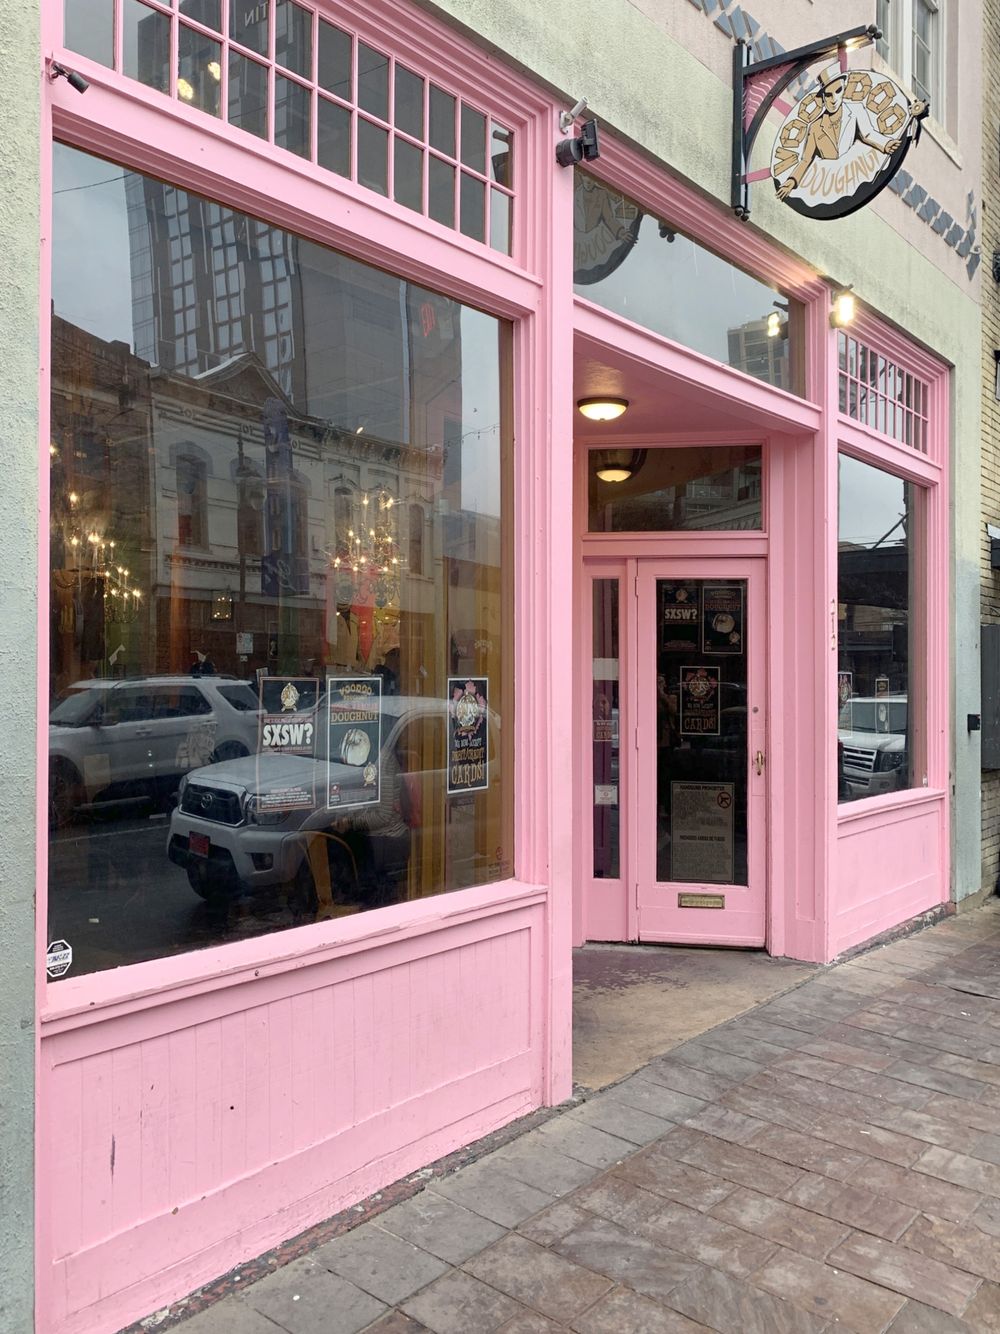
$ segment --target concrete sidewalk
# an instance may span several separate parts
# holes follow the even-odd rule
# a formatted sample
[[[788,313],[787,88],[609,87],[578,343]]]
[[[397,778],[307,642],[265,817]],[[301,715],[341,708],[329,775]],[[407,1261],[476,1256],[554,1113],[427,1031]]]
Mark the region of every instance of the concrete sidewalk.
[[[251,1283],[252,1270],[226,1278],[229,1294],[178,1325],[176,1308],[159,1323],[187,1334],[488,1334],[556,1334],[677,1334],[708,1329],[725,1334],[785,1334],[839,1330],[920,1334],[1000,1330],[1000,904],[993,903],[821,973],[783,996],[670,1051],[622,1082],[554,1114],[496,1150],[428,1183],[400,1203],[370,1202],[357,1215],[368,1219]]]

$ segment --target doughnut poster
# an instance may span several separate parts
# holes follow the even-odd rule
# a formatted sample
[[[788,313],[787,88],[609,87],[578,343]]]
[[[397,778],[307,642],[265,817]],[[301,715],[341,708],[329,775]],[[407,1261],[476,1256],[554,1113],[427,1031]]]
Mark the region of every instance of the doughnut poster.
[[[707,585],[702,590],[702,650],[705,654],[718,655],[738,655],[744,652],[744,589],[742,584],[726,585]]]
[[[327,680],[328,725],[328,765],[327,806],[332,810],[379,803],[380,798],[381,760],[381,701],[382,677],[332,677]]]

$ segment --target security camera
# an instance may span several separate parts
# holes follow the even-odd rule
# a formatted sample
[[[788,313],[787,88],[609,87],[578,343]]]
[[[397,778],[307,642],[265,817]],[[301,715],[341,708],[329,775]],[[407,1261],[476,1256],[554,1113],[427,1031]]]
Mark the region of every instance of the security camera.
[[[600,156],[597,124],[596,120],[589,120],[582,125],[579,136],[561,141],[556,148],[556,158],[558,165],[566,168],[582,161],[594,161]]]
[[[90,86],[88,81],[80,74],[53,61],[51,65],[51,77],[54,81],[60,77],[65,77],[69,85],[77,92],[81,94],[85,93]]]

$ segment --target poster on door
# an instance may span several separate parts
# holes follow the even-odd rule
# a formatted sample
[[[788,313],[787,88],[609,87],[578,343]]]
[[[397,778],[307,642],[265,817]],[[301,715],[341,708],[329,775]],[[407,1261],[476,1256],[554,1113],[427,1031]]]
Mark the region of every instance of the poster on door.
[[[744,589],[742,584],[729,585],[706,585],[702,593],[702,651],[713,656],[742,654],[744,650]]]
[[[675,782],[671,782],[671,880],[692,883],[732,884],[734,877],[734,785],[730,783]]]
[[[327,678],[327,721],[328,727],[327,808],[340,809],[376,804],[380,801],[381,766],[382,677],[347,676]]]
[[[712,666],[687,666],[680,669],[680,706],[679,731],[681,736],[716,736],[720,734],[720,668]]]
[[[699,595],[700,581],[683,581],[657,580],[659,599],[659,650],[666,652],[699,652],[700,599]]]

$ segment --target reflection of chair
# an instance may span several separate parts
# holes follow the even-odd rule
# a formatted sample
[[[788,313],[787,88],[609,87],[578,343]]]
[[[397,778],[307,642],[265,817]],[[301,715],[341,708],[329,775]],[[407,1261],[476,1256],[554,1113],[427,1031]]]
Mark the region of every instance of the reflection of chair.
[[[360,904],[338,904],[334,902],[331,869],[331,850],[334,845],[342,849],[348,858],[355,888],[359,880],[356,858],[345,838],[329,830],[317,830],[306,833],[306,859],[311,875],[315,901],[314,905],[316,921],[360,911]]]

